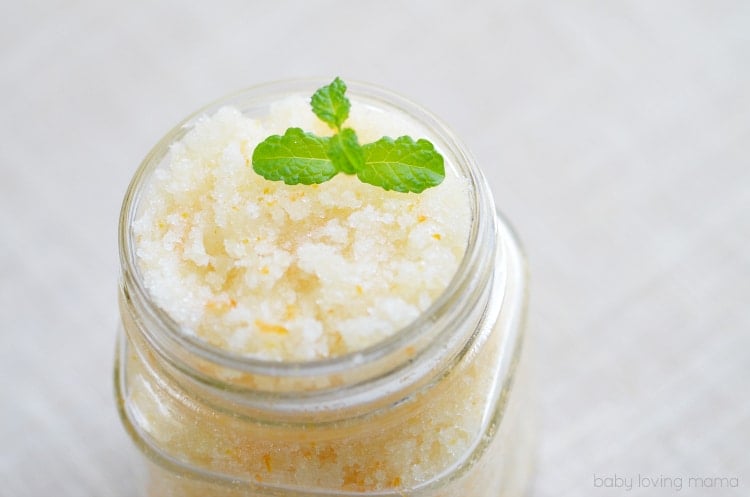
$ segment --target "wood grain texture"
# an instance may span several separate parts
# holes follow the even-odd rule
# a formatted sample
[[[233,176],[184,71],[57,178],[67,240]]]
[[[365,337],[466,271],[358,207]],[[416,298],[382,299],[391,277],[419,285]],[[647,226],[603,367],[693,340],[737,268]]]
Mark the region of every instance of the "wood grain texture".
[[[148,149],[182,116],[217,97],[255,83],[288,77],[338,74],[395,89],[436,112],[462,136],[490,179],[499,207],[512,219],[527,247],[533,280],[530,322],[539,382],[539,457],[533,496],[674,495],[675,488],[596,489],[594,476],[691,477],[739,477],[739,489],[684,489],[677,495],[744,496],[750,493],[750,93],[750,4],[746,1],[615,1],[385,2],[302,1],[197,3],[6,2],[0,9],[0,324],[0,462],[1,496],[130,496],[130,446],[117,418],[110,385],[116,321],[115,291],[117,282],[116,224],[120,201],[133,171]]]

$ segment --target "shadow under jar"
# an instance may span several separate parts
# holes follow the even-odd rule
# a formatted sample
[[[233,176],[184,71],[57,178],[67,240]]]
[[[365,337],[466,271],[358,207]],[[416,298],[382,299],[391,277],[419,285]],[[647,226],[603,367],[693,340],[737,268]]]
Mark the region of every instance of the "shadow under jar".
[[[331,358],[298,362],[272,361],[243,356],[211,345],[187,333],[150,297],[139,268],[133,230],[144,191],[172,144],[188,133],[197,118],[229,104],[250,117],[267,113],[269,105],[290,95],[310,95],[322,82],[305,80],[280,82],[252,88],[208,106],[179,124],[149,153],[135,175],[123,203],[119,233],[121,272],[119,298],[121,322],[115,365],[115,389],[121,420],[143,456],[143,496],[342,496],[503,497],[524,495],[530,480],[532,452],[527,361],[522,359],[527,280],[523,256],[513,232],[497,212],[487,183],[462,144],[440,121],[416,104],[384,90],[361,84],[349,85],[353,101],[409,116],[430,132],[429,138],[469,185],[471,224],[465,256],[446,290],[416,320],[393,335],[362,350]]]

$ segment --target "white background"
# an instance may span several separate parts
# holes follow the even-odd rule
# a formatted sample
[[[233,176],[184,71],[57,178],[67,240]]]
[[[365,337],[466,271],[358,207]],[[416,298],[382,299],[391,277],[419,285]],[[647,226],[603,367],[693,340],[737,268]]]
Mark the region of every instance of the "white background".
[[[437,113],[462,137],[491,181],[498,204],[520,232],[530,260],[533,283],[530,320],[539,380],[539,453],[533,496],[665,495],[742,496],[750,494],[750,6],[747,0],[523,1],[357,1],[117,2],[3,2],[0,14],[0,496],[129,496],[128,442],[116,416],[110,383],[117,313],[115,304],[117,277],[116,228],[119,205],[132,173],[151,146],[182,117],[213,99],[246,86],[280,78],[316,76],[363,80],[396,90]],[[740,488],[732,490],[596,489],[593,476],[623,476],[739,477]]]

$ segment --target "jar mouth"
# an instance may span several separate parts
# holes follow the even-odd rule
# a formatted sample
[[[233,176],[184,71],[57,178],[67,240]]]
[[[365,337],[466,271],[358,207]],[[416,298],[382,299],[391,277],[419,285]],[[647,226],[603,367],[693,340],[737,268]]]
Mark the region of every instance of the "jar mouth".
[[[276,81],[250,87],[210,103],[181,121],[160,140],[143,159],[126,192],[119,219],[119,253],[122,270],[122,290],[127,300],[137,307],[147,325],[140,327],[150,344],[173,363],[181,362],[180,357],[190,356],[237,372],[276,377],[316,377],[341,373],[392,357],[407,348],[412,348],[416,357],[460,319],[455,310],[471,307],[473,298],[484,290],[491,277],[491,264],[495,251],[497,218],[491,193],[484,177],[471,156],[450,129],[432,113],[402,96],[374,85],[353,81],[347,83],[350,92],[356,99],[395,109],[410,116],[427,129],[437,141],[437,145],[468,183],[471,222],[465,252],[449,284],[432,304],[413,321],[382,340],[359,350],[332,357],[300,361],[282,361],[257,358],[222,349],[181,330],[181,326],[165,311],[154,302],[144,284],[137,259],[132,226],[137,214],[142,193],[172,143],[184,136],[200,116],[213,113],[224,105],[234,105],[241,111],[272,102],[289,95],[301,94],[306,96],[329,81],[319,78]]]

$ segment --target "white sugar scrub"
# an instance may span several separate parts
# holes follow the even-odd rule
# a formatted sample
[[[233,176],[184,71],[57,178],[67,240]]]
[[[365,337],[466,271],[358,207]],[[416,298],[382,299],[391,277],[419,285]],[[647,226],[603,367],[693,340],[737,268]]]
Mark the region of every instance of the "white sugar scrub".
[[[251,160],[255,146],[271,134],[282,134],[291,126],[326,137],[333,132],[311,112],[308,97],[290,96],[271,105],[267,116],[249,116],[232,107],[223,107],[212,114],[200,116],[184,136],[172,144],[144,192],[133,228],[138,264],[145,286],[155,302],[178,324],[183,333],[192,334],[218,348],[249,357],[277,361],[306,361],[338,356],[363,349],[389,337],[423,314],[449,285],[465,253],[472,219],[468,181],[446,157],[444,182],[419,194],[388,191],[360,181],[355,175],[339,174],[329,181],[315,185],[291,185],[264,179],[253,170]],[[374,107],[354,98],[346,126],[355,129],[362,145],[384,136],[430,138],[429,132],[404,113]]]

